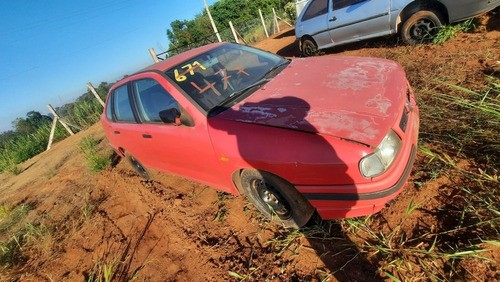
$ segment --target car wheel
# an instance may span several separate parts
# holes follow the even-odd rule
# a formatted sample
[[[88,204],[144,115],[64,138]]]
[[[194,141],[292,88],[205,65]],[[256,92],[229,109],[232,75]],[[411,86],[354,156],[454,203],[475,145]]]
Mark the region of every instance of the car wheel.
[[[268,218],[288,228],[298,228],[304,226],[309,220],[314,212],[314,208],[310,204],[290,183],[275,175],[265,172],[254,170],[244,170],[241,174],[241,185],[248,200],[252,202],[259,211]]]
[[[312,39],[308,38],[309,39],[304,39],[302,40],[301,49],[302,55],[305,57],[313,56],[317,54],[318,52],[318,47],[314,41]]]
[[[412,45],[420,43],[429,42],[436,35],[443,22],[439,13],[435,11],[419,11],[414,14],[407,19],[403,24],[400,35],[403,40],[406,44]]]
[[[150,180],[151,178],[148,171],[147,170],[136,158],[129,154],[126,154],[126,158],[135,171],[142,177],[147,180]]]

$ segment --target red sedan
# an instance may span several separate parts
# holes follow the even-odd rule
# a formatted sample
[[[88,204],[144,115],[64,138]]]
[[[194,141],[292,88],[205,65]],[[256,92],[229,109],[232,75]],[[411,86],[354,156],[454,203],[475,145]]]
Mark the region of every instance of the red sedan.
[[[186,177],[232,194],[244,194],[264,215],[289,227],[302,227],[316,210],[323,219],[354,217],[375,213],[400,192],[408,179],[416,153],[419,120],[418,111],[413,92],[400,65],[392,61],[377,58],[333,56],[289,60],[251,47],[227,43],[215,43],[174,56],[140,71],[116,83],[109,92],[101,120],[110,144],[118,154],[127,158],[139,174],[148,179],[147,169],[153,169]]]

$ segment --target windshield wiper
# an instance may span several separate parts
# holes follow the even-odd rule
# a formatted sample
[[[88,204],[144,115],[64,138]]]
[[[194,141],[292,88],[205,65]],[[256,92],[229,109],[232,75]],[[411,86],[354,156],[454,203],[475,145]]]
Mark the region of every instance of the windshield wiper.
[[[210,116],[216,114],[225,109],[228,104],[244,94],[245,94],[257,87],[259,87],[264,84],[270,81],[273,78],[268,76],[283,66],[287,65],[291,62],[289,60],[285,60],[270,69],[263,75],[261,79],[246,87],[240,90],[234,92],[230,94],[228,98],[227,98],[211,109],[209,110],[208,115]]]
[[[246,87],[240,90],[234,92],[230,94],[228,98],[227,98],[211,109],[209,111],[209,116],[214,112],[219,112],[219,110],[224,109],[226,105],[233,101],[237,98],[249,92],[249,91],[261,86],[271,80],[267,78],[263,78]]]
[[[271,73],[275,73],[273,72],[283,66],[287,65],[291,62],[289,60],[285,60],[280,63],[276,65],[270,69],[264,74],[262,78],[267,78]]]

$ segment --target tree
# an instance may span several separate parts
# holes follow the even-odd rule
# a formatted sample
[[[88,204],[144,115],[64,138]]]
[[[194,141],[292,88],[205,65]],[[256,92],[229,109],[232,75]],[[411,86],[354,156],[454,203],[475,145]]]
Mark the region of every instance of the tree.
[[[26,114],[26,118],[18,118],[13,121],[13,128],[14,126],[16,132],[23,134],[28,134],[33,133],[39,128],[45,124],[50,123],[52,119],[49,116],[43,115],[36,111],[30,111]]]
[[[259,18],[258,9],[261,9],[263,13],[268,14],[272,12],[272,8],[279,8],[283,9],[288,2],[293,2],[293,0],[221,0],[210,6],[211,13],[215,23],[219,27],[219,31],[228,28],[228,22],[231,21],[235,24],[240,24],[254,19]],[[170,42],[169,49],[169,56],[183,51],[183,48],[193,48],[207,43],[213,32],[207,13],[203,10],[200,14],[197,14],[193,20],[175,20],[170,23],[170,29],[167,29],[166,33]]]

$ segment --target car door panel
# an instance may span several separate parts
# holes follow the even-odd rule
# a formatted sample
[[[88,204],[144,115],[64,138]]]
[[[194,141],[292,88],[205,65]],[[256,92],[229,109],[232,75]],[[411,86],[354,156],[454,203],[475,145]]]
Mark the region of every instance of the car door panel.
[[[142,162],[147,166],[163,172],[168,172],[184,176],[205,184],[220,188],[222,186],[220,182],[224,178],[218,168],[219,163],[216,158],[208,132],[206,123],[203,119],[197,118],[193,126],[169,124],[161,122],[145,120],[140,126],[140,130],[137,134],[140,149],[136,149],[146,161]],[[183,109],[189,107],[181,93],[167,82],[163,76],[157,75],[152,75],[156,77],[139,77],[133,84],[142,79],[152,79],[157,82],[160,87],[174,98]],[[138,93],[134,93],[137,103],[138,111],[144,120],[144,111],[141,111],[140,99]],[[189,110],[190,114],[193,115],[193,111]],[[225,182],[224,187],[228,187]]]
[[[302,30],[307,30],[307,35],[312,36],[317,44],[320,46],[326,45],[331,43],[330,35],[327,27],[329,4],[329,0],[311,0],[305,8],[303,17],[301,19],[297,24],[297,28],[299,35]]]
[[[328,26],[332,40],[336,44],[337,44],[369,38],[391,33],[390,26],[390,1],[377,1],[373,0],[355,1],[349,1],[354,4],[342,8],[342,2],[347,2],[344,0],[332,0],[332,8],[329,13],[329,17]]]

